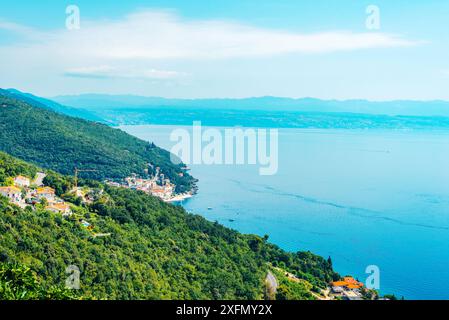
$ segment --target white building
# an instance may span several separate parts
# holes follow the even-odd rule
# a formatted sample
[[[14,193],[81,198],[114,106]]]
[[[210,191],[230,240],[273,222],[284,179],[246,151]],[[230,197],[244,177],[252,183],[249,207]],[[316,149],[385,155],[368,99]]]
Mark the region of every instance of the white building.
[[[362,296],[359,292],[353,291],[344,291],[343,294],[343,299],[346,300],[363,300]]]
[[[14,178],[14,182],[15,186],[22,187],[29,187],[31,183],[29,178],[20,175]]]
[[[10,199],[10,201],[15,202],[20,202],[22,198],[22,193],[21,189],[14,186],[10,186],[12,187],[0,187],[0,194]]]
[[[49,187],[43,187],[37,189],[37,195],[38,199],[45,199],[49,202],[51,202],[55,201],[55,190]]]
[[[55,213],[60,213],[64,216],[68,216],[72,214],[72,213],[71,209],[69,205],[65,203],[56,203],[46,207],[46,210],[48,210]]]

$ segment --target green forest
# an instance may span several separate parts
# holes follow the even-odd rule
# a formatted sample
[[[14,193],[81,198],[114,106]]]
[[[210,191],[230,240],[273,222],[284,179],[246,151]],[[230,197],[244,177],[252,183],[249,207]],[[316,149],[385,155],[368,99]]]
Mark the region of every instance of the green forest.
[[[159,166],[162,173],[176,185],[176,192],[180,193],[192,190],[196,182],[194,178],[182,170],[184,164],[173,164],[170,160],[170,153],[153,144],[134,137],[122,131],[103,124],[63,115],[41,107],[40,102],[33,103],[33,99],[20,97],[0,88],[0,150],[44,168],[51,169],[66,175],[73,174],[75,168],[94,170],[87,172],[82,172],[81,177],[103,181],[105,179],[121,179],[135,173],[142,176],[147,175],[146,168],[151,175]]]
[[[44,183],[55,188],[60,196],[73,203],[74,215],[64,218],[59,214],[48,212],[39,205],[22,209],[8,202],[8,198],[0,197],[0,299],[264,299],[266,294],[265,280],[268,270],[272,269],[288,271],[304,281],[300,283],[291,283],[282,279],[278,299],[312,299],[310,291],[317,291],[339,277],[332,269],[332,262],[308,252],[289,253],[270,243],[267,236],[263,237],[242,234],[196,215],[187,213],[182,207],[170,205],[139,191],[110,187],[96,181],[83,180],[84,187],[102,191],[93,203],[81,203],[68,194],[73,182],[73,178],[49,171]],[[0,152],[0,179],[4,182],[18,174],[32,176],[39,169]],[[80,270],[80,290],[69,290],[63,287],[68,276],[65,269],[72,264]],[[80,218],[87,220],[95,227],[89,231],[79,223]]]

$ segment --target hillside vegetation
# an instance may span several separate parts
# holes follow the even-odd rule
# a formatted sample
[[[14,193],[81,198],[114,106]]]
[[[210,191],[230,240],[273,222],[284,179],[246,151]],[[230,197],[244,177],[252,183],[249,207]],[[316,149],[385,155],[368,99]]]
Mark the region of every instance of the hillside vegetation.
[[[74,108],[65,106],[58,103],[54,101],[40,97],[34,95],[29,93],[25,93],[15,89],[8,89],[4,91],[3,90],[3,94],[9,94],[10,97],[14,97],[18,99],[22,100],[34,106],[41,108],[47,109],[62,114],[69,116],[102,123],[109,124],[109,123],[94,113],[81,108]]]
[[[183,164],[176,165],[171,162],[169,152],[160,148],[153,144],[134,137],[120,130],[111,128],[106,125],[63,115],[38,106],[32,102],[31,98],[22,99],[18,96],[0,89],[0,150],[43,167],[65,174],[73,174],[75,167],[96,170],[82,173],[82,177],[103,180],[107,178],[119,179],[129,176],[134,173],[144,176],[147,168],[150,174],[155,172],[156,167],[160,167],[162,172],[176,185],[176,192],[182,192],[189,191],[194,187],[195,181],[191,176],[182,171]]]
[[[38,203],[33,211],[30,206],[23,209],[10,203],[8,199],[0,196],[0,299],[14,299],[22,293],[31,291],[28,299],[73,299],[264,299],[265,287],[264,281],[270,267],[279,267],[292,273],[305,282],[289,287],[288,282],[281,282],[282,298],[297,299],[311,299],[310,290],[317,290],[339,276],[332,269],[331,262],[308,252],[289,253],[268,242],[268,238],[242,234],[196,215],[188,214],[182,207],[172,206],[139,191],[109,187],[94,181],[85,181],[85,187],[103,190],[93,203],[72,205],[74,215],[64,218],[60,215],[46,211]],[[39,169],[0,152],[0,169],[2,181],[7,181],[18,174],[31,176]],[[71,187],[73,179],[53,172],[48,174],[45,183],[56,188],[59,195],[68,201],[74,197],[67,192]],[[64,288],[66,269],[70,264],[80,269],[80,290],[67,292]],[[87,220],[94,226],[93,230],[86,229],[79,222],[81,218]]]

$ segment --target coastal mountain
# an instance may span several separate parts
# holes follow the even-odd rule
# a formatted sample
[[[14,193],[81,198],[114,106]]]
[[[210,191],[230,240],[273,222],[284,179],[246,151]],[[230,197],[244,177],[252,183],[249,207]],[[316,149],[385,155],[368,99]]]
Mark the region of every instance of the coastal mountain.
[[[26,93],[22,92],[16,89],[7,89],[6,91],[10,93],[12,97],[23,100],[32,105],[42,108],[50,110],[63,114],[74,117],[81,118],[92,121],[109,124],[109,123],[94,113],[81,108],[77,108],[69,107],[62,105],[54,101],[33,95],[34,94]],[[7,94],[4,90],[2,94]]]
[[[187,173],[183,172],[183,164],[172,164],[170,157],[170,153],[149,142],[143,141],[117,129],[112,128],[104,124],[67,116],[51,110],[29,96],[25,97],[0,89],[0,150],[48,169],[54,170],[63,174],[73,174],[75,168],[91,170],[82,174],[82,178],[92,178],[100,180],[109,179],[122,179],[135,173],[142,176],[154,174],[157,168],[176,185],[177,193],[193,190],[196,181]]]
[[[151,97],[128,95],[83,94],[81,95],[58,96],[50,99],[68,106],[94,111],[134,109],[142,110],[160,108],[166,109],[209,110],[233,110],[246,111],[253,110],[275,112],[280,111],[303,112],[336,113],[351,113],[373,115],[406,116],[430,116],[449,117],[449,101],[409,101],[405,100],[389,101],[345,100],[324,100],[312,98],[298,98],[300,99],[267,96],[262,97],[235,99],[169,99],[158,97]]]
[[[268,242],[268,238],[242,234],[196,215],[189,214],[182,207],[170,205],[142,192],[123,188],[111,187],[95,181],[87,181],[79,186],[88,197],[89,201],[74,193],[73,177],[65,176],[47,170],[43,182],[49,195],[55,189],[57,198],[70,206],[70,215],[53,212],[46,199],[31,203],[19,203],[17,197],[33,194],[33,186],[17,188],[16,195],[0,196],[0,300],[7,299],[264,299],[316,299],[320,294],[320,290],[339,277],[332,269],[332,262],[308,252],[289,253]],[[0,152],[0,186],[9,186],[19,174],[22,181],[27,178],[33,180],[40,168]],[[79,277],[79,290],[69,290],[65,288],[66,279],[75,269]],[[270,283],[266,279],[273,279],[273,274],[278,278]]]

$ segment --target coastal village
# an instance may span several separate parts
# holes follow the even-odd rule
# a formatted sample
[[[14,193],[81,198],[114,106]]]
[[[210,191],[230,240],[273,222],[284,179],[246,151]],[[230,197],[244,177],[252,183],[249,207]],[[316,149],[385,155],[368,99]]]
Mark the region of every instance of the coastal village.
[[[66,218],[71,217],[88,230],[93,232],[94,226],[83,217],[74,216],[74,211],[75,205],[66,201],[56,195],[56,191],[43,183],[46,174],[42,172],[38,172],[34,180],[28,177],[20,175],[14,177],[10,184],[6,186],[0,186],[0,195],[9,199],[10,203],[14,204],[24,209],[28,207],[35,211],[37,205],[43,206],[45,210],[61,215]],[[106,180],[105,183],[110,186],[126,188],[134,190],[138,190],[159,198],[163,201],[172,203],[179,202],[192,197],[192,193],[176,194],[174,184],[160,172],[160,168],[158,166],[154,176],[150,178],[142,178],[134,174],[124,179],[119,182]],[[81,203],[92,203],[95,197],[102,194],[104,190],[99,190],[95,191],[89,188],[76,186],[69,192],[81,199]],[[93,234],[94,237],[101,236],[105,236],[101,233]]]
[[[184,200],[192,197],[192,192],[189,192],[181,194],[175,194],[175,185],[171,183],[170,179],[166,178],[164,174],[160,172],[160,168],[156,166],[156,171],[153,177],[149,178],[142,178],[134,174],[120,182],[106,180],[105,183],[111,186],[128,188],[130,189],[142,191],[148,194],[159,198],[165,202],[180,202]]]
[[[30,178],[21,175],[14,177],[12,186],[0,186],[0,195],[8,198],[10,202],[24,209],[29,206],[34,211],[37,204],[44,205],[45,210],[52,212],[56,214],[60,214],[64,217],[71,217],[74,213],[72,210],[72,205],[57,196],[55,190],[49,186],[44,186],[43,181],[45,174],[40,172],[32,182]],[[93,225],[83,219],[79,219],[79,223],[89,231],[93,230]],[[77,196],[82,196],[83,201],[88,202],[89,200],[87,194],[83,193],[78,188],[75,190]]]
[[[70,206],[62,199],[56,196],[55,189],[45,186],[41,183],[32,187],[31,181],[28,177],[20,176],[14,177],[14,186],[10,186],[0,187],[0,194],[8,198],[12,203],[17,205],[22,208],[29,206],[32,207],[38,203],[46,203],[45,209],[46,209],[55,213],[60,213],[64,216],[70,216],[72,213]]]
[[[24,209],[29,206],[33,211],[38,204],[44,206],[44,209],[57,214],[61,214],[64,217],[70,217],[74,214],[73,209],[74,205],[65,201],[61,198],[57,196],[55,190],[49,186],[45,186],[43,182],[46,175],[42,172],[38,172],[34,181],[30,178],[21,175],[14,177],[10,184],[6,186],[0,186],[0,195],[8,198],[10,202]],[[125,188],[142,191],[148,194],[159,198],[165,202],[179,202],[192,197],[192,193],[176,194],[174,184],[160,172],[160,168],[158,166],[154,176],[150,178],[142,178],[134,174],[124,179],[119,182],[106,180],[105,183],[111,186]],[[92,203],[94,199],[94,191],[88,188],[75,186],[71,191],[76,197],[81,198],[81,203]],[[92,225],[84,219],[79,219],[80,224],[89,230],[93,229]],[[100,190],[96,193],[102,194],[104,190]]]

